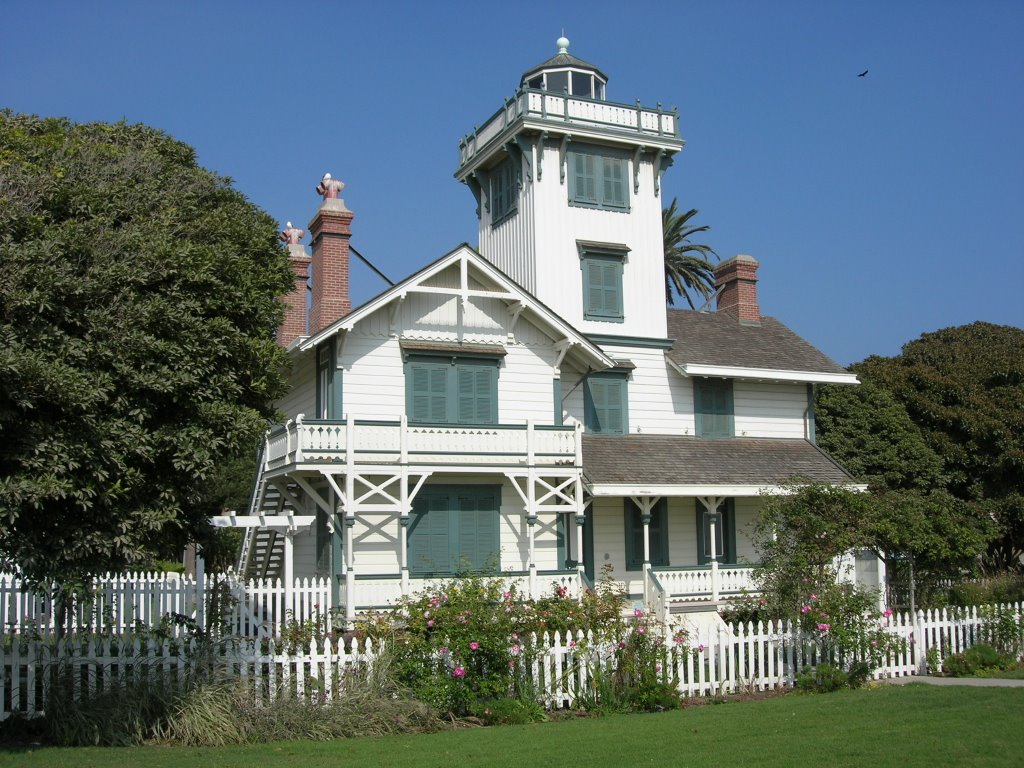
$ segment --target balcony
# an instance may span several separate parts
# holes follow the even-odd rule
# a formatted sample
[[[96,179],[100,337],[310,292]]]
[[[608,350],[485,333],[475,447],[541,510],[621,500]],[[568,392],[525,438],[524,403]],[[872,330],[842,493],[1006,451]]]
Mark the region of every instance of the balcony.
[[[386,465],[523,466],[582,466],[582,426],[536,425],[532,423],[509,425],[470,426],[454,425],[409,424],[404,416],[397,421],[365,420],[349,417],[346,421],[306,420],[301,416],[273,428],[266,439],[265,470],[271,471],[297,465],[338,464],[367,465]]]
[[[583,132],[601,135],[617,134],[633,140],[642,139],[653,147],[658,145],[677,151],[682,145],[678,123],[678,113],[674,110],[663,110],[660,106],[653,108],[611,102],[578,96],[558,95],[547,91],[522,88],[480,128],[467,136],[460,142],[460,179],[462,170],[486,147],[509,128],[519,123],[530,124],[539,129],[568,133]]]

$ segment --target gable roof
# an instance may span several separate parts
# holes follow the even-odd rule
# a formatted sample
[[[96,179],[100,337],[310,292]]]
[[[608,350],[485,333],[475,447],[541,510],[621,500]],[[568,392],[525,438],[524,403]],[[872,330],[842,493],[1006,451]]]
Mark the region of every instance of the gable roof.
[[[409,293],[424,285],[429,279],[452,266],[465,264],[462,287],[448,289],[453,295],[474,296],[503,299],[521,304],[523,311],[529,310],[533,322],[548,331],[566,345],[566,354],[570,351],[582,356],[589,364],[601,369],[614,367],[615,361],[604,353],[599,347],[467,244],[463,243],[450,252],[352,310],[315,334],[299,339],[292,348],[303,352],[308,351],[337,333],[349,330],[362,320],[394,301],[402,299]],[[471,288],[466,281],[470,265],[500,287],[498,292]],[[434,292],[440,289],[428,288]]]
[[[764,316],[759,325],[741,324],[735,317],[723,312],[703,312],[669,309],[667,315],[668,335],[675,340],[672,349],[667,352],[668,360],[684,375],[722,376],[732,378],[753,378],[824,383],[857,384],[857,378],[777,320]]]
[[[672,435],[644,435],[610,436],[583,434],[583,464],[584,478],[594,495],[624,495],[661,492],[682,495],[752,495],[779,490],[794,481],[852,485],[854,478],[819,448],[806,440],[775,438],[745,438],[717,439]]]

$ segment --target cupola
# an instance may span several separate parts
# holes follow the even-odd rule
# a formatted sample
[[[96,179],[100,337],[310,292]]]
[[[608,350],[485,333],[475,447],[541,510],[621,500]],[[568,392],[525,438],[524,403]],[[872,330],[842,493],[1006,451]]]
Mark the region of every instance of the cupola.
[[[555,93],[599,100],[605,100],[608,77],[593,65],[569,54],[568,49],[570,41],[562,35],[556,42],[558,50],[556,55],[539,65],[524,73],[519,87],[535,90],[543,90]]]

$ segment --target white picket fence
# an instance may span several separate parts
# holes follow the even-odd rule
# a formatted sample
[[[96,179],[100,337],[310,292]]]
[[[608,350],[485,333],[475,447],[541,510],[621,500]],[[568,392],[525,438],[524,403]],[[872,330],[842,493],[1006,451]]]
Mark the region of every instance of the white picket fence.
[[[354,640],[314,639],[306,649],[289,648],[272,640],[236,639],[218,643],[213,654],[197,660],[194,644],[165,640],[159,643],[112,637],[71,638],[59,643],[21,635],[6,635],[0,649],[0,720],[15,712],[34,714],[45,708],[46,676],[56,663],[64,666],[78,696],[106,691],[117,681],[145,676],[167,686],[183,686],[198,668],[250,686],[256,703],[286,695],[317,702],[344,695],[346,676],[356,669],[370,670],[377,653],[370,640],[359,647]],[[712,628],[677,645],[667,634],[658,670],[665,682],[675,684],[682,695],[695,696],[790,687],[803,668],[821,662],[814,639],[788,624],[769,622]],[[542,703],[549,708],[571,707],[594,696],[595,671],[614,669],[617,641],[571,632],[533,637],[520,654],[521,673],[531,679]],[[929,648],[936,648],[940,659],[982,641],[985,609],[974,608],[959,610],[920,611],[915,618],[905,614],[890,617],[885,628],[907,641],[901,650],[888,658],[872,675],[877,679],[923,673]],[[1021,603],[999,607],[1021,619]]]
[[[324,621],[330,606],[330,581],[326,578],[298,579],[291,586],[276,579],[241,581],[232,575],[208,575],[200,571],[195,577],[170,573],[140,573],[106,574],[95,579],[89,597],[71,605],[71,629],[75,631],[113,635],[160,626],[174,638],[187,631],[181,619],[193,622],[197,627],[237,637],[276,637],[289,622]],[[50,593],[29,588],[15,575],[0,574],[0,631],[11,634],[48,636],[56,627],[55,605]]]

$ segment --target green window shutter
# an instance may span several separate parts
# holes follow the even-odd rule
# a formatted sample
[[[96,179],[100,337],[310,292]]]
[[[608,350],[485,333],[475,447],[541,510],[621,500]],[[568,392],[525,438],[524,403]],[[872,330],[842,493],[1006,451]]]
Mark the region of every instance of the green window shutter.
[[[570,193],[572,202],[595,205],[599,204],[596,166],[599,158],[592,154],[581,152],[575,152],[571,154],[572,160],[571,186]]]
[[[643,560],[643,526],[641,520],[640,510],[632,500],[626,499],[625,503],[624,518],[625,529],[624,533],[625,539],[625,558],[627,571],[641,571]]]
[[[667,500],[663,498],[658,500],[652,510],[652,518],[650,524],[650,535],[651,541],[650,554],[652,566],[669,566]]]
[[[497,422],[496,366],[484,364],[456,365],[457,391],[457,424],[491,424]]]
[[[623,316],[622,282],[623,278],[623,263],[622,258],[585,255],[582,264],[584,283],[584,315],[586,319],[609,320],[621,320]]]
[[[558,513],[556,519],[556,564],[558,569],[566,569],[570,567],[569,562],[569,555],[568,534],[569,536],[568,522],[569,518],[567,514]]]
[[[408,532],[408,559],[410,572],[415,575],[423,575],[437,573],[445,574],[452,573],[452,555],[450,549],[451,530],[454,514],[450,507],[450,494],[433,490],[428,491],[424,490],[414,501]]]
[[[584,514],[585,519],[583,529],[583,550],[582,554],[584,566],[584,574],[593,585],[595,577],[595,571],[593,521],[593,513],[592,506],[587,505]]]
[[[491,489],[481,491],[474,489],[458,494],[458,550],[455,554],[453,572],[491,573],[500,569],[499,520],[498,499]]]
[[[608,376],[592,375],[586,379],[584,394],[585,426],[588,431],[601,434],[626,434],[628,430],[626,378],[619,376]]]
[[[718,555],[718,563],[736,563],[735,507],[733,498],[729,498],[721,502],[718,508],[719,512],[719,520],[716,529],[716,548]],[[698,499],[696,505],[697,535],[697,556],[698,564],[705,565],[710,564],[710,516]]]
[[[415,362],[409,364],[408,373],[411,380],[409,384],[409,404],[408,413],[411,421],[423,423],[448,423],[448,374],[450,365],[441,363],[431,363]]]
[[[601,162],[603,189],[602,204],[607,207],[624,208],[628,207],[628,197],[626,181],[626,161],[621,158],[603,157]]]
[[[651,519],[648,526],[650,562],[652,566],[668,566],[669,562],[667,503],[666,499],[659,499],[651,509]],[[644,530],[640,508],[630,498],[625,501],[625,523],[626,571],[641,570],[643,562],[643,542]]]
[[[735,435],[733,404],[733,384],[731,380],[723,379],[694,379],[694,394],[696,434],[703,437],[731,437]]]

